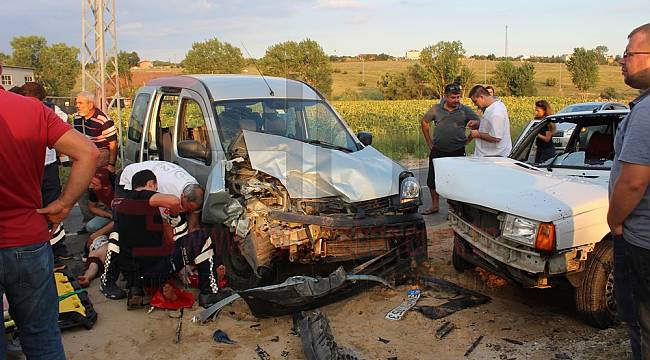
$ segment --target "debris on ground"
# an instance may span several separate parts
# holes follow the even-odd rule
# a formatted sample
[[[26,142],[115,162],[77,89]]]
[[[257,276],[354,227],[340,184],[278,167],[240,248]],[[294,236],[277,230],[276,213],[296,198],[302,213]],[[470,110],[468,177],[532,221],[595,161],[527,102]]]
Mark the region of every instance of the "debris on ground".
[[[258,344],[256,347],[255,351],[258,356],[261,360],[271,360],[271,358],[268,352],[267,352]]]
[[[524,343],[520,341],[512,339],[507,338],[503,338],[501,339],[509,343],[517,345],[523,345]]]
[[[484,335],[480,335],[472,344],[467,350],[464,355],[466,357],[468,357],[476,348],[482,340],[484,337]]]
[[[300,336],[305,358],[308,360],[357,360],[357,356],[353,354],[351,350],[344,348],[338,346],[332,334],[328,319],[318,310],[307,312],[303,311],[294,315],[294,327]]]
[[[385,319],[390,320],[401,320],[405,313],[416,305],[417,302],[421,295],[420,289],[413,289],[407,291],[407,299],[386,314]]]
[[[213,339],[215,342],[229,344],[235,344],[236,342],[228,337],[228,336],[225,332],[220,329],[217,329],[213,334]]]
[[[456,328],[454,324],[449,321],[444,322],[436,331],[436,338],[440,340],[447,336],[450,332]]]
[[[445,317],[458,311],[487,303],[491,301],[490,297],[477,292],[462,287],[458,285],[445,280],[427,277],[422,277],[421,281],[424,286],[431,288],[435,290],[454,294],[455,295],[443,304],[435,306],[418,306],[414,308],[424,315],[432,319],[439,319]]]
[[[390,340],[382,338],[383,337],[378,337],[378,341],[382,342],[382,343],[386,344],[390,343]]]

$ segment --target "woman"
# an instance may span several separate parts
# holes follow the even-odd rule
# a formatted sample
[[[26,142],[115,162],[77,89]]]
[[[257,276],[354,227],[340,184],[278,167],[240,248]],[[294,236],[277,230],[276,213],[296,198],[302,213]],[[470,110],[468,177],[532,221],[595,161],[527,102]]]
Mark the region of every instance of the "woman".
[[[555,156],[555,148],[552,139],[556,129],[554,123],[550,123],[542,128],[535,141],[537,149],[535,157],[535,163],[541,163]],[[545,100],[539,100],[535,102],[535,119],[540,120],[552,114],[552,110],[550,104]]]

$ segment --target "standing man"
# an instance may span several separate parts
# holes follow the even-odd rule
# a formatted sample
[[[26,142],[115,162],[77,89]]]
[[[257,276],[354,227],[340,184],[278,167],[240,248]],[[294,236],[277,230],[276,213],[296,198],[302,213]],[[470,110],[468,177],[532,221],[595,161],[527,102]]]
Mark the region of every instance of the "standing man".
[[[470,139],[476,139],[474,155],[478,157],[485,156],[500,156],[507,157],[510,153],[512,149],[512,145],[510,133],[510,125],[508,113],[506,108],[502,101],[491,95],[482,85],[476,85],[470,91],[469,96],[472,101],[479,109],[483,109],[483,117],[480,121],[478,128],[473,128],[470,133]],[[469,127],[476,127],[474,123]]]
[[[0,296],[5,293],[10,304],[9,311],[12,319],[16,322],[22,348],[28,359],[65,359],[58,323],[58,307],[57,292],[53,274],[53,257],[49,239],[48,222],[54,224],[54,228],[65,219],[74,203],[87,187],[95,168],[98,155],[97,148],[66,124],[52,111],[36,99],[13,94],[0,88],[0,162],[3,170],[0,174],[0,252]],[[67,183],[61,195],[46,207],[42,209],[41,186],[44,170],[44,161],[46,146],[68,155],[75,160]],[[6,354],[6,341],[0,336],[0,354]]]
[[[59,175],[59,169],[56,151],[48,147],[45,154],[45,167],[41,189],[43,205],[44,207],[48,205],[59,197],[61,193],[61,185]],[[67,124],[69,116],[53,103],[45,102],[47,94],[45,89],[41,84],[34,82],[27,82],[20,88],[20,93],[24,96],[33,97],[37,99],[53,110],[62,121]],[[54,252],[55,260],[63,260],[71,258],[64,243],[65,237],[65,232],[63,228],[63,224],[60,224],[58,228],[52,230],[50,243]]]
[[[466,127],[470,121],[479,121],[478,115],[469,107],[460,103],[461,95],[461,87],[457,84],[450,84],[445,87],[445,97],[442,102],[431,107],[424,115],[421,120],[421,128],[426,142],[430,150],[429,161],[429,169],[427,183],[431,194],[432,202],[432,207],[423,211],[424,216],[439,212],[439,196],[435,189],[435,173],[432,160],[436,158],[459,156],[465,156],[465,146],[467,142],[465,131]],[[435,124],[433,140],[431,137],[430,130],[430,124],[432,120]]]
[[[607,219],[614,244],[614,261],[617,308],[620,319],[626,323],[631,342],[634,359],[650,359],[650,161],[650,22],[633,30],[628,37],[628,43],[620,62],[625,83],[633,88],[641,90],[642,94],[630,103],[630,112],[619,125],[614,142],[615,156],[609,182],[610,199]]]
[[[73,122],[74,128],[85,136],[96,145],[100,152],[100,156],[96,167],[106,168],[111,174],[115,174],[115,169],[117,157],[117,131],[112,120],[96,107],[96,102],[95,95],[86,91],[82,91],[77,96],[75,100],[75,104],[77,111],[74,117]],[[89,221],[94,217],[88,207],[88,192],[85,192],[79,201],[80,209],[82,213],[84,223]],[[82,227],[83,232],[86,227]]]

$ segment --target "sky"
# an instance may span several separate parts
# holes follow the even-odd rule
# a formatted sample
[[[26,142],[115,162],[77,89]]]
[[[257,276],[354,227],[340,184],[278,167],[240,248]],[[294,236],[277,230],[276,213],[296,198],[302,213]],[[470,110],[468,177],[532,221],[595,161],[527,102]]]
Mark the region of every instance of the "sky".
[[[505,50],[507,25],[508,55],[537,55],[546,56],[572,53],[575,47],[594,48],[599,45],[608,46],[610,55],[621,54],[625,46],[627,34],[635,27],[650,21],[650,0],[617,1],[613,0],[548,0],[544,1],[508,0],[479,1],[475,0],[454,1],[390,0],[271,0],[267,1],[191,0],[114,0],[116,9],[117,43],[120,50],[137,52],[141,59],[181,61],[194,42],[201,42],[215,37],[242,49],[245,57],[261,58],[269,46],[289,40],[299,41],[308,38],[317,41],[329,55],[356,55],[362,53],[385,53],[395,56],[404,56],[406,50],[423,48],[441,41],[461,41],[467,55],[492,53],[503,57]],[[49,44],[61,42],[81,48],[81,3],[95,0],[4,0],[0,14],[0,52],[11,54],[10,40],[16,36],[37,35],[46,37]]]

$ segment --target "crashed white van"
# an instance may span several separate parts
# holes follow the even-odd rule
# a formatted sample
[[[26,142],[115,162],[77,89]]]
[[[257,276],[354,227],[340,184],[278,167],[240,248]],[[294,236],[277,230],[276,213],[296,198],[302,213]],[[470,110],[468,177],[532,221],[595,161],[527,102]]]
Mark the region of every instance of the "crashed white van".
[[[530,287],[545,288],[569,283],[575,290],[576,308],[591,325],[607,328],[614,320],[615,308],[612,267],[612,246],[606,219],[608,204],[608,178],[614,155],[613,142],[617,126],[629,110],[614,110],[560,114],[548,117],[532,128],[514,148],[509,158],[497,157],[476,158],[472,157],[435,159],[437,191],[449,201],[449,222],[455,234],[452,264],[459,272],[472,265],[479,265],[514,282]],[[535,138],[548,122],[576,125],[565,149],[558,150],[557,155],[541,164],[533,164],[536,149]]]
[[[409,266],[413,260],[426,258],[426,233],[423,218],[416,212],[420,202],[420,187],[412,174],[370,146],[373,137],[367,132],[355,136],[333,108],[317,90],[304,82],[272,77],[229,75],[190,75],[160,78],[151,81],[136,93],[129,122],[125,153],[126,163],[148,160],[162,160],[177,163],[197,178],[207,189],[202,214],[202,222],[215,225],[220,233],[213,236],[233,287],[246,288],[265,282],[264,276],[279,264],[319,264],[348,261],[357,261],[388,254],[367,268],[366,272],[390,273]]]

